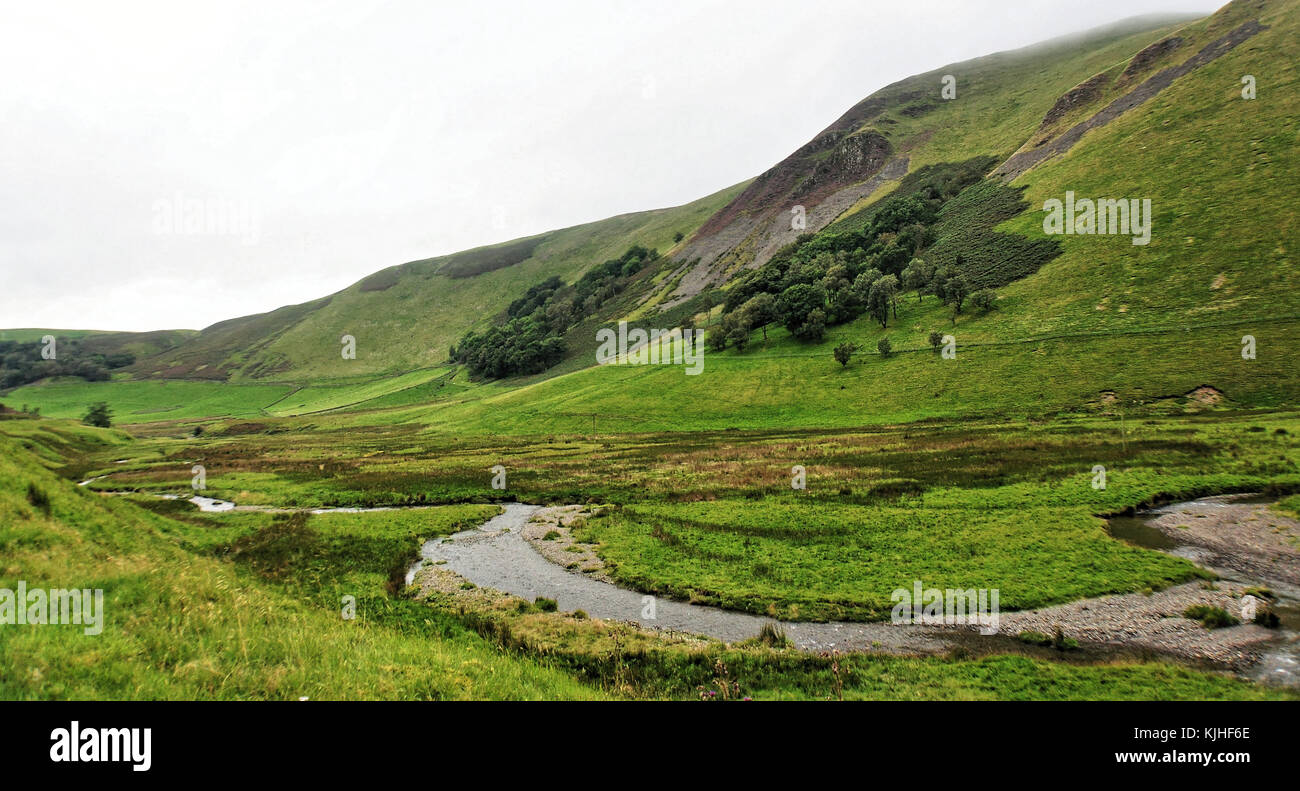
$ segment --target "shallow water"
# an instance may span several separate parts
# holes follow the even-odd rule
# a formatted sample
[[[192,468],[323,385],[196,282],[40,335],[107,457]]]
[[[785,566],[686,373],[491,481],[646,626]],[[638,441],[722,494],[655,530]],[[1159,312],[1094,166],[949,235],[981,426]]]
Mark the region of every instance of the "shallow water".
[[[531,601],[539,597],[554,599],[561,611],[582,610],[594,618],[635,622],[645,627],[704,635],[730,642],[757,636],[761,626],[774,620],[755,615],[649,596],[564,569],[539,554],[522,535],[522,528],[540,507],[515,503],[505,505],[505,511],[477,528],[426,542],[421,551],[421,559],[407,573],[407,584],[412,582],[417,571],[427,563],[439,563],[477,585],[497,589]],[[864,650],[878,643],[898,648],[903,638],[909,648],[919,650],[943,648],[950,641],[926,627],[897,626],[881,623],[781,623],[781,627],[797,647],[807,650]],[[653,601],[653,617],[649,617],[649,602]]]
[[[646,608],[651,597],[568,570],[543,557],[522,535],[522,528],[541,507],[514,503],[506,505],[503,513],[474,529],[426,542],[421,549],[421,558],[407,573],[407,584],[412,583],[419,569],[430,563],[442,565],[477,585],[499,590],[530,600],[542,597],[554,599],[561,611],[581,610],[596,618],[635,622],[645,627],[704,635],[731,642],[756,636],[761,626],[773,619],[708,606],[655,598],[653,619]],[[780,626],[796,647],[810,651],[883,649],[907,652],[936,653],[960,646],[981,649],[1019,650],[1015,640],[1008,635],[981,636],[972,628],[941,628],[883,623],[833,622],[782,622]],[[1273,683],[1300,685],[1300,636],[1294,630],[1300,615],[1300,602],[1286,586],[1270,585],[1280,600],[1272,607],[1284,623],[1277,642],[1251,670],[1251,677]],[[1160,513],[1152,512],[1134,517],[1113,520],[1112,536],[1178,555],[1185,548],[1148,523]],[[1123,651],[1122,647],[1106,645],[1095,649]]]
[[[1212,568],[1223,580],[1250,585],[1261,585],[1270,589],[1278,599],[1268,606],[1279,618],[1278,642],[1265,651],[1260,661],[1247,674],[1252,678],[1263,682],[1295,686],[1300,685],[1300,589],[1277,580],[1248,578],[1230,569]],[[1209,498],[1167,505],[1131,516],[1115,517],[1108,520],[1107,530],[1113,537],[1139,547],[1156,550],[1188,559],[1203,565],[1211,553],[1201,547],[1178,542],[1176,535],[1171,535],[1152,524],[1159,517],[1195,506],[1199,508],[1224,508],[1232,506],[1270,504],[1276,500],[1262,494]]]

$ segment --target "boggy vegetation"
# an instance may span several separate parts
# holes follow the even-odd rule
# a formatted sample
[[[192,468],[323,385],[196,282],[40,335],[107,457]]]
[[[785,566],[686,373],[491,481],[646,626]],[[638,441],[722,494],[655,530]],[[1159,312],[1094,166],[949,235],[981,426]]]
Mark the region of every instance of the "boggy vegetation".
[[[1212,421],[1194,415],[1119,422],[1111,416],[1040,421],[929,423],[868,429],[736,431],[608,436],[417,437],[415,427],[391,426],[362,432],[317,430],[145,442],[126,464],[101,463],[78,472],[112,474],[85,488],[172,491],[188,486],[192,459],[206,464],[211,496],[241,502],[307,507],[450,503],[515,500],[539,503],[601,502],[616,505],[606,518],[589,520],[584,534],[622,584],[641,590],[789,619],[877,619],[887,612],[890,591],[916,578],[956,587],[999,587],[1008,608],[1031,608],[1109,593],[1160,588],[1197,577],[1197,569],[1179,559],[1123,545],[1106,535],[1099,514],[1117,513],[1143,503],[1234,491],[1300,491],[1300,425],[1295,414],[1218,416]],[[1111,471],[1106,490],[1092,488],[1092,469],[1099,463]],[[491,467],[505,465],[507,489],[490,489]],[[794,466],[806,470],[806,489],[792,488]]]
[[[1127,589],[1186,578],[1188,563],[1113,542],[1090,514],[1114,511],[1160,494],[1296,483],[1294,433],[1250,432],[1248,416],[1221,426],[1180,419],[1142,425],[1124,448],[1106,423],[1017,426],[912,426],[865,432],[720,432],[713,434],[420,441],[420,449],[393,450],[412,429],[351,433],[344,460],[320,464],[341,449],[339,433],[315,431],[239,435],[221,440],[142,440],[93,450],[111,477],[82,488],[43,472],[31,479],[53,495],[55,519],[70,500],[129,513],[125,499],[93,497],[91,488],[188,484],[188,465],[169,478],[180,456],[204,458],[218,495],[283,503],[364,494],[374,501],[396,501],[404,491],[441,494],[433,499],[484,496],[489,464],[503,459],[510,469],[508,497],[537,501],[608,500],[616,504],[577,528],[601,553],[623,584],[783,617],[866,615],[877,594],[903,576],[944,585],[954,574],[999,587],[1019,604],[1087,593],[1061,584]],[[670,638],[533,604],[458,585],[419,598],[402,586],[402,575],[423,540],[479,523],[497,509],[481,505],[316,516],[257,513],[201,514],[181,501],[128,498],[154,513],[150,524],[171,567],[206,568],[209,559],[239,571],[221,583],[241,597],[278,596],[336,625],[327,638],[361,634],[385,661],[383,674],[366,658],[343,673],[326,673],[315,665],[315,644],[283,663],[289,675],[268,696],[373,697],[385,695],[382,678],[401,667],[399,695],[453,696],[453,684],[434,681],[445,669],[420,653],[462,661],[472,652],[494,680],[475,679],[458,694],[504,696],[563,695],[698,698],[1193,698],[1287,696],[1225,677],[1153,661],[1105,663],[1008,639],[997,655],[956,657],[814,656],[784,648],[775,628],[740,646]],[[184,650],[187,661],[213,665],[203,677],[205,697],[248,696],[258,678],[236,653],[204,642]],[[243,635],[254,663],[276,648],[270,641],[286,627],[280,611],[272,609]],[[150,609],[135,609],[131,627],[161,646],[176,638]],[[136,681],[151,693],[193,694],[149,679],[176,676],[137,661]],[[28,688],[21,672],[8,689],[19,694],[49,695],[68,675],[47,667],[45,686]],[[1088,486],[1088,467],[1097,458],[1118,469],[1106,491]],[[802,459],[810,473],[808,490],[792,491],[786,473],[791,459]],[[90,663],[78,690],[93,689],[108,667]],[[338,620],[342,597],[355,596],[356,622]],[[475,643],[485,638],[501,651],[485,657]],[[1276,416],[1265,427],[1294,426],[1296,418]],[[11,545],[29,554],[19,527]],[[49,648],[29,643],[23,657]],[[867,578],[834,570],[867,569]],[[1267,469],[1250,459],[1274,458]],[[582,682],[566,688],[558,675]]]

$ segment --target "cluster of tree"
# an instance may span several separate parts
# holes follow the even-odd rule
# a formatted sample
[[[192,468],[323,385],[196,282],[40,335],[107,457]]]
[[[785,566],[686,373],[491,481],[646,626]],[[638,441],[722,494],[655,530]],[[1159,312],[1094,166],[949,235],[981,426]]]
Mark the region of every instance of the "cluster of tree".
[[[596,314],[605,303],[623,291],[631,278],[659,257],[658,251],[634,245],[618,258],[609,260],[589,270],[574,285],[566,285],[559,277],[552,277],[528,289],[524,296],[511,303],[502,321],[481,333],[469,331],[449,351],[450,360],[466,364],[473,375],[491,378],[538,373],[558,363],[568,351],[563,338],[566,332],[585,318]]]
[[[835,360],[845,367],[849,364],[853,355],[863,348],[855,343],[846,341],[837,345],[833,350],[833,356]],[[877,342],[876,347],[879,354],[883,357],[889,357],[893,350],[891,341],[887,336],[883,336]]]
[[[952,266],[928,266],[921,256],[936,240],[934,228],[941,208],[968,187],[979,183],[993,159],[978,158],[964,162],[929,166],[906,177],[895,194],[870,209],[858,230],[826,231],[816,235],[806,235],[779,251],[773,258],[738,281],[727,293],[719,330],[709,334],[709,345],[716,350],[731,345],[743,347],[751,331],[776,323],[786,327],[797,339],[819,341],[827,328],[867,314],[886,327],[897,314],[899,298],[903,291],[915,290],[919,296],[932,293],[954,308],[954,320],[973,293],[963,273],[963,261],[959,255]],[[979,296],[979,305],[992,306],[992,292]]]
[[[930,293],[954,309],[954,318],[970,303],[985,312],[993,307],[996,295],[990,290],[973,291],[958,267],[933,267],[920,258],[913,258],[896,273],[884,271],[852,253],[821,253],[804,262],[795,256],[777,256],[733,287],[727,295],[719,330],[709,333],[709,346],[716,351],[730,345],[743,348],[751,330],[762,329],[766,340],[766,326],[780,323],[795,337],[807,341],[821,341],[827,327],[847,322],[866,313],[886,329],[897,316],[902,293],[915,290],[918,301]]]
[[[109,378],[111,370],[128,366],[135,362],[134,355],[125,352],[111,354],[83,353],[76,339],[60,339],[55,346],[56,359],[44,359],[42,355],[44,344],[38,341],[0,341],[0,388],[12,388],[48,377],[59,376],[76,376],[91,381],[103,381]]]

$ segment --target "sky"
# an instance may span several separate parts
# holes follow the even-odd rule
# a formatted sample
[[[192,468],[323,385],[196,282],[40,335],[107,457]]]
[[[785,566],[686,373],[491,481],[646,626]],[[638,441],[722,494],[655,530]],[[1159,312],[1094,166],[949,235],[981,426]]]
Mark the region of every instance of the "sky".
[[[1202,0],[910,0],[906,3],[823,0],[458,2],[361,0],[176,2],[0,0],[0,327],[123,330],[191,328],[325,296],[385,267],[635,211],[683,204],[755,176],[791,153],[863,97],[894,81],[944,65],[1151,12],[1211,12],[1222,3]]]

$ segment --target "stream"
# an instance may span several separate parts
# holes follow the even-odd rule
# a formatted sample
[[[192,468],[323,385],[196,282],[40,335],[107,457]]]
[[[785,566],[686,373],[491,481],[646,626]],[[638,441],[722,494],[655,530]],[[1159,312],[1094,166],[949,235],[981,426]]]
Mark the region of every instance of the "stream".
[[[1185,630],[1168,644],[1168,633],[1141,621],[1139,594],[1116,595],[1024,612],[1003,612],[1001,633],[982,636],[975,627],[853,622],[780,622],[780,626],[795,647],[807,651],[881,651],[900,654],[941,654],[960,647],[979,653],[1006,651],[1034,654],[1014,637],[1023,629],[1045,630],[1048,623],[1066,623],[1081,640],[1080,658],[1101,659],[1123,657],[1143,648],[1203,658],[1215,656],[1216,641],[1226,642],[1228,648],[1255,647],[1250,661],[1236,668],[1245,677],[1273,684],[1300,685],[1300,570],[1291,558],[1282,566],[1263,559],[1267,554],[1248,531],[1269,499],[1242,495],[1203,498],[1108,520],[1107,531],[1119,541],[1185,558],[1218,574],[1223,581],[1269,588],[1277,598],[1269,607],[1279,618],[1281,628],[1237,644],[1225,635],[1239,630]],[[408,586],[425,565],[440,565],[480,587],[496,589],[531,601],[543,597],[555,600],[560,611],[582,610],[594,618],[638,623],[641,627],[711,637],[728,643],[755,637],[773,618],[652,596],[568,570],[543,556],[523,536],[524,527],[543,507],[509,502],[503,512],[475,528],[425,542],[405,577]],[[226,513],[234,511],[333,513],[358,513],[434,506],[293,509],[268,506],[245,506],[202,496],[184,497],[204,513]],[[1125,622],[1117,633],[1111,623],[1089,630],[1109,605],[1125,614],[1120,617],[1138,624],[1136,633]],[[1201,583],[1187,583],[1159,593],[1179,608]],[[1171,529],[1171,522],[1192,519],[1219,532],[1213,532]],[[1261,633],[1261,627],[1248,625],[1240,628]],[[168,499],[182,499],[180,495],[159,495]]]

